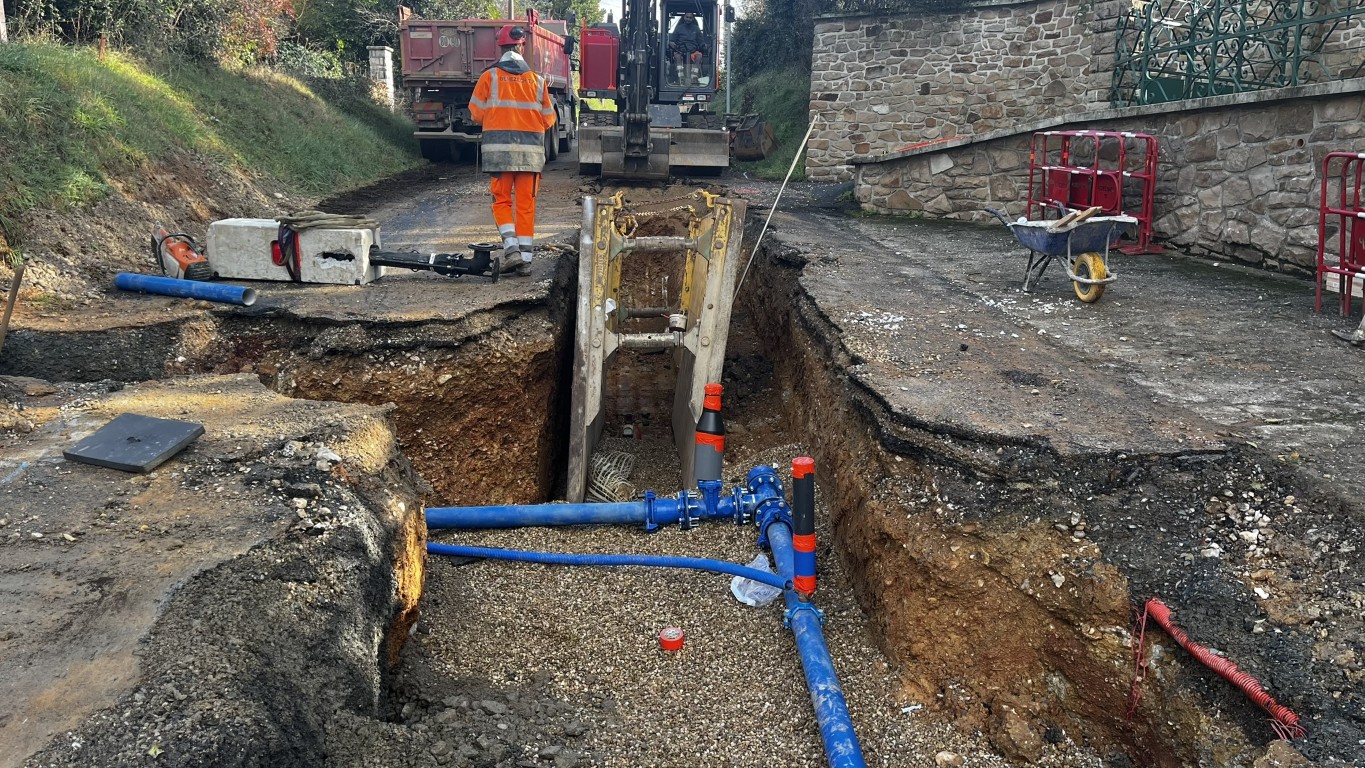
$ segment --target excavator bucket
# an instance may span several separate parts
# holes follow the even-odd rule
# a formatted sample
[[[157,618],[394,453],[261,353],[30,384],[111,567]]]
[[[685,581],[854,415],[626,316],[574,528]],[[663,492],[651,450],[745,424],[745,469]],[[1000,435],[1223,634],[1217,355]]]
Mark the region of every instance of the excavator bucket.
[[[733,158],[741,160],[761,160],[771,154],[776,144],[772,128],[759,114],[749,114],[731,117],[728,121],[730,133],[730,148]]]

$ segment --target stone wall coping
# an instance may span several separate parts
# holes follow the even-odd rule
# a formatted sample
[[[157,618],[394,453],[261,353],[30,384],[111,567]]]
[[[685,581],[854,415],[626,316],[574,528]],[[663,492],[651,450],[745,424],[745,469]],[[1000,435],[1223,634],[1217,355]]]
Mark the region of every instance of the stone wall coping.
[[[1133,118],[1153,114],[1165,114],[1303,98],[1330,96],[1349,93],[1365,92],[1365,76],[1325,83],[1222,95],[1176,102],[1085,111],[1031,121],[1014,128],[1002,129],[979,134],[914,144],[895,150],[875,155],[847,158],[846,163],[853,165],[874,164],[922,154],[927,154],[987,141],[1054,128],[1061,125]]]
[[[1055,4],[1056,0],[968,0],[960,9],[952,10],[946,9],[935,11],[935,15],[942,15],[968,12],[983,8],[1051,3]],[[814,16],[815,22],[845,20],[870,17],[892,16],[902,18],[909,16],[911,12],[904,8],[886,8],[853,13],[839,13],[823,14]]]

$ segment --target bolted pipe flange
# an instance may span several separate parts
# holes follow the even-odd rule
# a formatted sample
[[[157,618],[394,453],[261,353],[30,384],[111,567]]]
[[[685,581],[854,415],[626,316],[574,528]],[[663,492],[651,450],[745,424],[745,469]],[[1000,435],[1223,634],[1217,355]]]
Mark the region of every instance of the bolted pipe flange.
[[[733,517],[734,522],[741,526],[754,522],[754,510],[757,504],[756,495],[746,492],[744,488],[736,487],[732,492],[733,503],[735,510]]]
[[[770,549],[767,533],[768,526],[779,522],[785,524],[790,531],[794,526],[790,512],[786,503],[781,497],[762,500],[756,512],[759,533],[757,543],[760,548],[765,550]]]
[[[682,530],[689,530],[697,524],[701,518],[696,513],[700,507],[700,502],[697,496],[687,491],[682,491],[678,494],[679,512],[679,522]]]

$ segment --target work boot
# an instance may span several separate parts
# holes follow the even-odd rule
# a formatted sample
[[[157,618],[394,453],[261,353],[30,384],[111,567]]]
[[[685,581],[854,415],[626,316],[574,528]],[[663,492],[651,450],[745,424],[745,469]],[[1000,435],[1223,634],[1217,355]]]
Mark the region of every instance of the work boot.
[[[525,260],[519,250],[515,249],[505,249],[503,260],[501,264],[500,273],[507,276],[530,276],[530,261]]]

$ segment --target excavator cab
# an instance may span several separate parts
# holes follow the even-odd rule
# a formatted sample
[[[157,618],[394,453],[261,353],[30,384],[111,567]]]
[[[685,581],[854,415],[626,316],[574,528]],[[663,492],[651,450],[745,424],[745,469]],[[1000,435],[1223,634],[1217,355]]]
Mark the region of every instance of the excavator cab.
[[[658,70],[661,74],[658,90],[659,102],[681,104],[686,112],[702,112],[714,99],[717,89],[717,47],[720,18],[717,3],[700,0],[678,0],[663,3],[661,39],[665,41],[661,51],[662,57]]]

